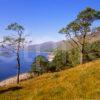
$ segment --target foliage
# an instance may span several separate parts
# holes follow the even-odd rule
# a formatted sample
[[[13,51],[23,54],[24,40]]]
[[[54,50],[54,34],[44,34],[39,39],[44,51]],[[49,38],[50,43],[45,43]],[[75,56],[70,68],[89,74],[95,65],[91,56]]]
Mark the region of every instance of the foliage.
[[[73,67],[79,64],[80,62],[80,52],[78,48],[74,48],[67,51],[61,50],[56,50],[55,52],[55,56],[53,60],[49,65],[49,70],[53,71],[51,72],[63,70],[64,69]],[[85,63],[91,61],[96,60],[100,58],[100,41],[95,41],[97,42],[89,43],[85,44],[85,48],[83,49],[85,49],[84,60]]]
[[[69,51],[69,67],[74,67],[80,63],[80,59],[78,58],[80,58],[79,51],[77,48],[73,48],[73,49]]]
[[[51,63],[51,68],[52,68],[57,71],[68,68],[75,66],[78,64],[79,64],[79,54],[78,49],[75,48],[69,51],[60,50],[56,51],[55,57],[54,58],[52,62]]]
[[[24,46],[25,42],[26,42],[25,39],[24,32],[24,28],[20,25],[17,23],[13,23],[9,25],[8,25],[6,29],[7,30],[13,31],[15,33],[8,36],[6,36],[3,38],[3,42],[2,47],[7,50],[7,52],[13,53],[16,57],[17,67],[17,83],[19,83],[20,68],[21,67],[20,62],[20,52]]]
[[[47,61],[46,57],[39,55],[36,57],[35,57],[34,61],[31,66],[31,72],[33,72],[39,75],[40,74],[41,74],[47,71],[48,69],[48,59]]]
[[[81,52],[80,55],[81,53],[80,59],[80,63],[84,63],[85,46],[86,42],[87,43],[86,39],[87,41],[87,36],[91,34],[89,33],[92,33],[92,31],[91,27],[93,22],[97,20],[100,20],[100,11],[98,11],[89,7],[86,8],[80,12],[77,16],[75,20],[70,23],[64,28],[59,31],[59,33],[65,34],[66,36],[67,37],[72,40],[80,51]]]
[[[66,57],[69,55],[64,51],[60,50],[59,49],[56,53],[54,58],[52,62],[52,66],[54,67],[55,66],[56,71],[58,71],[62,69],[63,69],[63,68],[66,64],[67,60],[66,62]]]
[[[100,41],[95,41],[97,42],[89,43],[85,46],[86,55],[85,53],[85,60],[86,62],[99,59],[100,57]]]

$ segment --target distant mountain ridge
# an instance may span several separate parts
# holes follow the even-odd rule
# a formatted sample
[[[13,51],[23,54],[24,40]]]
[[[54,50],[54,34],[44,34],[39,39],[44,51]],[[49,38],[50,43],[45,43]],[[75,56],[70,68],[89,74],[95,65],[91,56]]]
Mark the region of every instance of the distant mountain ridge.
[[[50,52],[54,49],[57,48],[57,43],[55,42],[50,41],[48,42],[43,43],[39,44],[31,45],[28,47],[28,50],[39,52]]]
[[[29,51],[40,52],[51,52],[55,49],[57,48],[62,49],[66,50],[64,49],[70,49],[71,47],[70,42],[73,42],[71,40],[69,43],[69,41],[62,40],[62,41],[55,42],[51,41],[42,43],[40,44],[30,45],[28,48]],[[100,40],[100,32],[96,32],[96,33],[91,35],[91,37],[89,36],[91,38],[90,41],[91,42],[97,41]]]

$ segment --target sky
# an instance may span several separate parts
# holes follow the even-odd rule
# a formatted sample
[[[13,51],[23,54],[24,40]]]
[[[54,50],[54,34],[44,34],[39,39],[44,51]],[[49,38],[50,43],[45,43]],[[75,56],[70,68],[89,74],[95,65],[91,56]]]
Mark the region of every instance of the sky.
[[[6,26],[11,23],[16,22],[22,25],[25,29],[27,34],[30,34],[30,38],[33,42],[33,44],[37,44],[42,43],[48,41],[59,41],[65,39],[64,35],[59,34],[58,32],[61,28],[65,26],[76,18],[77,14],[86,7],[91,7],[97,10],[100,10],[100,0],[0,0],[0,38],[1,38],[6,35],[10,34],[10,32],[6,31],[5,30]],[[100,21],[94,23],[94,26],[100,26]]]

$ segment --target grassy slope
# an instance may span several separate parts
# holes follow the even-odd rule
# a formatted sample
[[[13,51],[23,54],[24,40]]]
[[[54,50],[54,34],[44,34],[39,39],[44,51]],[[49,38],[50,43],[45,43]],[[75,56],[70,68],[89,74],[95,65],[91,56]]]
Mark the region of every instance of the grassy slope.
[[[5,88],[1,88],[0,91],[0,100],[69,100],[85,99],[83,100],[94,99],[99,100],[100,98],[100,60],[92,62],[91,62],[87,64],[73,68],[68,70],[62,71],[58,73],[51,73],[45,74],[39,77],[22,82],[21,83],[19,87],[23,88],[21,89],[16,86],[16,85]]]

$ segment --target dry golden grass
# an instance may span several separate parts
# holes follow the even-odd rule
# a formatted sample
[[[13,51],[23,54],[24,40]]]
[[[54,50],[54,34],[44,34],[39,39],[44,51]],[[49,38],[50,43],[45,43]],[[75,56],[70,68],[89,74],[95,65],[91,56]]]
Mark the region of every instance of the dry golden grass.
[[[92,100],[100,100],[100,60],[92,62],[82,65],[78,66],[74,68],[55,73],[51,73],[45,74],[36,78],[32,79],[22,82],[21,82],[19,86],[16,85],[10,86],[6,88],[1,88],[0,91],[0,100]]]

